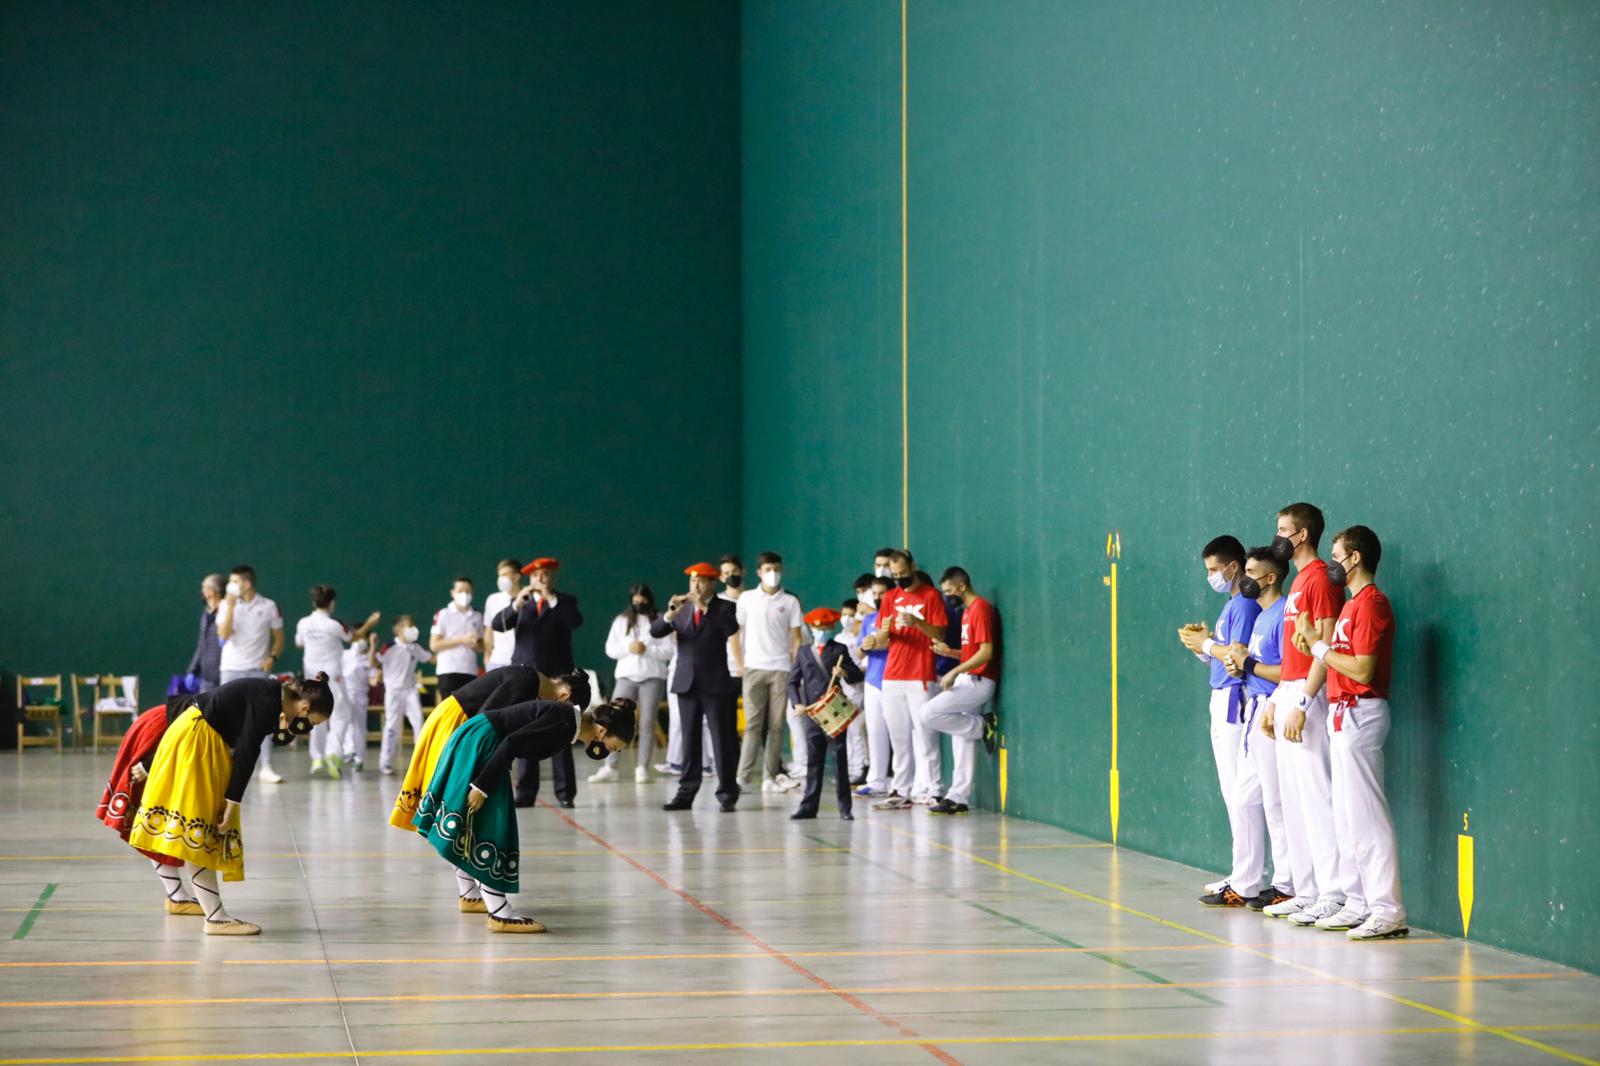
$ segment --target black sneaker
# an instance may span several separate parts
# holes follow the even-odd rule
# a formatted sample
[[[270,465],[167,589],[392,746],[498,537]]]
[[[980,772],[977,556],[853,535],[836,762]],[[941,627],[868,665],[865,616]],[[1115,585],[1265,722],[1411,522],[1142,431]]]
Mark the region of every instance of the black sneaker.
[[[953,802],[946,798],[940,800],[929,808],[929,813],[933,815],[954,815],[965,814],[969,812],[968,804]]]
[[[1237,908],[1245,907],[1247,903],[1245,898],[1233,890],[1231,886],[1225,884],[1216,892],[1207,894],[1199,897],[1199,902],[1210,907]]]
[[[998,724],[997,715],[991,711],[982,714],[983,726],[983,742],[986,750],[989,754],[993,754],[997,751],[998,735]]]
[[[1256,911],[1263,911],[1265,907],[1285,902],[1292,898],[1290,895],[1286,894],[1272,886],[1269,886],[1256,896],[1246,900],[1246,906],[1250,909]]]

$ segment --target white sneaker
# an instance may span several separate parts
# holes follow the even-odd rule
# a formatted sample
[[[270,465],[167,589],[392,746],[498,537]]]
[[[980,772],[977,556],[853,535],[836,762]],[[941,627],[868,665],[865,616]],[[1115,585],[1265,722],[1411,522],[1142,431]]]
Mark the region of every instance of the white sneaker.
[[[645,784],[649,783],[653,780],[648,769],[643,766],[637,766],[635,772],[634,779],[636,784]]]
[[[264,783],[269,784],[275,784],[282,783],[284,778],[269,767],[262,767],[259,772],[259,780]]]
[[[783,791],[774,779],[767,778],[762,781],[761,791],[764,793],[779,793]]]
[[[380,765],[380,774],[384,776],[393,776],[396,772],[392,766],[386,765]]]
[[[359,757],[353,757],[346,760],[346,765],[350,766],[357,772],[364,772],[364,760]]]
[[[1356,928],[1364,923],[1369,915],[1345,906],[1336,914],[1330,917],[1316,920],[1313,924],[1316,929],[1327,931],[1344,931]]]
[[[1358,927],[1351,929],[1347,932],[1348,939],[1360,941],[1399,938],[1409,936],[1409,929],[1403,921],[1394,921],[1371,917]]]
[[[1285,902],[1267,906],[1262,910],[1265,915],[1276,918],[1288,918],[1313,905],[1316,901],[1312,898],[1302,897],[1296,897]]]
[[[939,798],[932,795],[922,795],[911,798],[914,805],[931,807],[935,805],[939,802]]]
[[[1225,879],[1214,882],[1208,883],[1204,886],[1207,894],[1217,894],[1230,883]]]
[[[615,781],[618,776],[614,768],[608,765],[603,765],[594,773],[587,778],[590,783],[603,783]]]
[[[801,782],[792,778],[786,773],[781,772],[773,779],[778,791],[783,792],[793,791],[800,788]]]
[[[680,776],[681,772],[670,763],[663,762],[654,765],[653,769],[658,774],[675,777]]]
[[[1343,901],[1319,900],[1317,902],[1301,910],[1297,913],[1289,916],[1288,921],[1297,926],[1304,927],[1310,927],[1320,920],[1332,917],[1339,914],[1343,909]]]

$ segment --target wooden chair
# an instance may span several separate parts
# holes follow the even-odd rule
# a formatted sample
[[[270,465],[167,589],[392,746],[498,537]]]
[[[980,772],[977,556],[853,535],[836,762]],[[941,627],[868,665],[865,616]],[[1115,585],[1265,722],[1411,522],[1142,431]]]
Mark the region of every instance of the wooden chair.
[[[115,675],[105,674],[96,679],[91,707],[94,719],[92,733],[84,738],[92,741],[92,750],[98,751],[102,744],[102,722],[108,719],[125,718],[127,724],[116,735],[105,735],[104,740],[115,746],[120,744],[123,735],[140,712],[139,695],[139,678],[135,675]]]
[[[19,751],[31,747],[53,745],[58,751],[62,751],[67,711],[64,701],[62,674],[42,676],[18,675],[17,680],[17,703],[19,710],[17,726]],[[53,723],[53,734],[44,736],[26,734],[26,724],[31,723]],[[43,702],[36,694],[41,690],[53,692],[53,702]]]

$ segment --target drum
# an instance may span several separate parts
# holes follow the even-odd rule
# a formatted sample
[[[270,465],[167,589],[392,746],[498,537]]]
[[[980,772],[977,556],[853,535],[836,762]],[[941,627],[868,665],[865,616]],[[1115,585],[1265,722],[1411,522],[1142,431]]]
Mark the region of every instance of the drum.
[[[821,699],[813,704],[803,708],[803,712],[815,722],[829,737],[836,738],[842,736],[858,713],[856,709],[845,696],[839,683],[836,679]]]

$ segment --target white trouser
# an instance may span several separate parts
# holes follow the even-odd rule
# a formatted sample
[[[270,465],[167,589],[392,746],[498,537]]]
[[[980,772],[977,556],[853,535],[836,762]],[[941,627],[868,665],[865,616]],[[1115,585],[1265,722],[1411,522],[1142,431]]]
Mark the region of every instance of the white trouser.
[[[1356,868],[1359,884],[1347,897],[1347,906],[1381,920],[1404,923],[1406,915],[1401,899],[1396,836],[1384,788],[1384,743],[1390,729],[1390,711],[1386,700],[1364,699],[1332,708],[1330,741],[1335,829],[1342,859]]]
[[[1231,864],[1227,881],[1234,891],[1248,898],[1260,893],[1266,857],[1264,815],[1258,790],[1253,799],[1239,790],[1240,763],[1245,727],[1241,685],[1211,690],[1209,706],[1211,744],[1221,792],[1229,822],[1231,839]]]
[[[328,722],[314,726],[308,738],[308,748],[311,759],[316,762],[327,756],[354,758],[360,749],[356,743],[352,704],[347,695],[342,679],[336,674],[323,668],[314,668],[308,664],[306,671],[308,675],[315,676],[317,672],[329,672],[328,683],[334,699],[334,706]]]
[[[1303,678],[1280,683],[1273,697],[1279,779],[1291,852],[1290,861],[1296,896],[1342,903],[1345,897],[1341,885],[1340,856],[1333,824],[1331,770],[1327,725],[1327,706],[1325,689],[1306,708],[1301,743],[1286,741],[1283,731],[1304,687]]]
[[[805,731],[801,721],[806,717],[791,704],[787,708],[788,714],[787,723],[790,737],[791,753],[789,772],[791,779],[803,782],[808,770],[808,754]]]
[[[868,764],[868,746],[865,715],[858,713],[852,720],[847,731],[847,750],[849,773],[853,781],[861,778]]]
[[[419,694],[414,686],[407,685],[402,689],[386,689],[385,698],[384,724],[380,752],[380,767],[392,767],[400,744],[402,718],[409,720],[412,729],[414,742],[420,734],[424,721],[421,709]]]
[[[1278,776],[1276,742],[1260,731],[1260,718],[1270,698],[1267,694],[1248,697],[1236,788],[1242,804],[1261,804],[1270,845],[1273,864],[1272,885],[1289,896],[1294,895],[1291,873],[1291,864]]]
[[[930,774],[928,732],[921,722],[921,709],[930,697],[928,681],[884,680],[882,697],[883,714],[888,728],[893,754],[892,789],[903,797],[916,799],[933,794],[940,778],[938,744],[932,743],[932,765]]]
[[[983,707],[993,698],[995,682],[965,673],[958,676],[952,687],[933,696],[921,709],[921,719],[932,740],[932,746],[937,752],[937,733],[951,735],[953,762],[951,785],[943,796],[952,803],[969,804],[972,792],[977,752],[983,737]]]
[[[868,745],[868,788],[875,793],[885,793],[889,791],[891,753],[890,737],[883,709],[882,689],[869,683],[865,685],[863,715]]]

